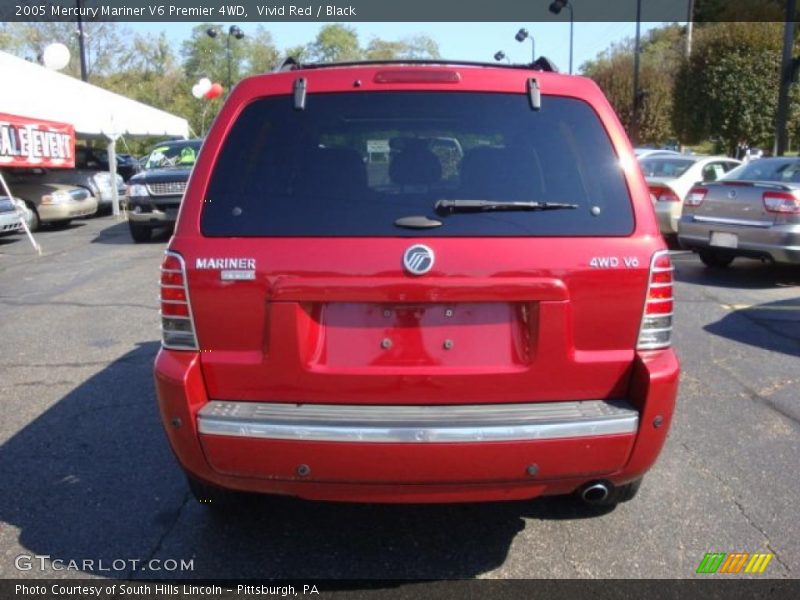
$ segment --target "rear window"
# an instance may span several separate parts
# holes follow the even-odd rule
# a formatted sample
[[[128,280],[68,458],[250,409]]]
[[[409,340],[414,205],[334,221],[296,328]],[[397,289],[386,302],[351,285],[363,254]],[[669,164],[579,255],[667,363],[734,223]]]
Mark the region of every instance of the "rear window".
[[[800,161],[796,160],[774,159],[760,159],[745,164],[730,172],[725,176],[724,180],[763,181],[767,181],[793,183],[800,182]]]
[[[621,167],[607,135],[595,112],[582,100],[544,96],[541,111],[532,111],[527,95],[477,93],[369,92],[309,95],[305,110],[294,110],[292,96],[265,97],[247,105],[227,135],[210,178],[201,218],[202,234],[209,236],[420,236],[421,230],[399,228],[394,222],[401,217],[424,216],[442,221],[442,226],[424,230],[424,236],[619,236],[631,234],[634,225],[631,203]],[[458,213],[440,217],[433,209],[437,199],[559,202],[579,205],[577,209]]]
[[[167,143],[156,146],[150,153],[145,163],[144,168],[146,170],[161,168],[189,168],[193,166],[201,146],[199,141],[172,143]]]
[[[652,158],[640,160],[640,165],[645,177],[678,178],[691,167],[696,161],[690,159]]]

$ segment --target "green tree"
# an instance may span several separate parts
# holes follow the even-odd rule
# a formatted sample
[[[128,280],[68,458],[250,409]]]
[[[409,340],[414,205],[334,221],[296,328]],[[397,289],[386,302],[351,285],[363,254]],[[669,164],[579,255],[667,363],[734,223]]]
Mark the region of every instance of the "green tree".
[[[0,48],[28,60],[39,61],[46,46],[56,42],[66,45],[70,51],[70,63],[62,72],[80,78],[80,60],[78,39],[75,22],[21,22],[5,24],[0,35]],[[90,81],[95,76],[107,75],[117,70],[128,54],[130,34],[127,29],[113,22],[88,22],[83,25],[85,36],[85,51],[87,66],[87,75]]]
[[[248,63],[246,69],[246,74],[257,74],[272,71],[280,59],[280,54],[273,41],[272,34],[263,27],[259,25],[252,34],[247,37],[247,57]]]
[[[370,60],[417,59],[434,59],[441,58],[437,42],[425,34],[414,36],[395,41],[389,41],[378,38],[373,38],[364,50],[364,57]]]
[[[710,24],[697,29],[692,56],[680,68],[675,85],[675,109],[673,113],[673,126],[685,142],[695,143],[711,138],[720,140],[724,148],[732,155],[738,142],[745,141],[752,145],[764,145],[773,137],[782,45],[782,23],[741,23],[731,22]]]
[[[684,31],[681,26],[671,25],[653,30],[641,41],[639,88],[641,96],[638,114],[639,142],[660,144],[674,137],[671,118],[673,109],[672,94],[674,79],[680,65]],[[634,40],[627,39],[621,43],[613,45],[594,60],[584,63],[581,67],[582,72],[591,78],[601,87],[623,123],[630,130],[633,113]]]
[[[354,28],[340,24],[329,24],[321,28],[314,42],[307,46],[307,59],[314,62],[354,61],[363,58],[363,52],[360,47],[357,33]]]

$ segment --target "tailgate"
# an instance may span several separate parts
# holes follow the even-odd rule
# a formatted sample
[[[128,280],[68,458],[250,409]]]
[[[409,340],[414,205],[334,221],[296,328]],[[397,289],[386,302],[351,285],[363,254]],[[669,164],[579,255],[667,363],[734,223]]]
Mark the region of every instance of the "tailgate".
[[[765,192],[784,190],[784,186],[760,185],[752,182],[736,181],[703,184],[707,192],[701,204],[693,209],[692,213],[696,220],[729,224],[769,227],[775,222],[775,215],[767,211],[764,206],[763,197]]]
[[[238,239],[234,255],[229,241],[204,239],[202,256],[176,246],[186,259],[191,300],[209,397],[220,400],[330,403],[399,404],[497,403],[595,399],[625,396],[647,284],[650,245],[633,239],[593,240],[578,252],[574,240],[534,239],[435,240],[385,239]],[[425,276],[409,276],[400,267],[404,250],[418,241],[429,245],[436,252],[436,266]],[[255,266],[248,279],[233,279],[224,263],[208,257],[229,257],[234,265]]]

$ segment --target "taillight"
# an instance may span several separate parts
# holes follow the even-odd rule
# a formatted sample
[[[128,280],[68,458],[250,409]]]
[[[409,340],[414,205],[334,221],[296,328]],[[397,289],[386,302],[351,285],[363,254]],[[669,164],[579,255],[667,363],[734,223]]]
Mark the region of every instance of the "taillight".
[[[668,250],[663,250],[654,253],[651,263],[647,293],[637,345],[637,350],[650,350],[670,347],[671,343],[673,308],[673,268]]]
[[[762,200],[765,210],[771,213],[788,214],[800,214],[800,199],[791,193],[785,192],[768,191],[763,193]]]
[[[703,201],[708,191],[706,188],[698,187],[693,187],[689,192],[686,197],[684,201],[684,206],[688,206],[695,207],[699,206]]]
[[[164,256],[161,266],[160,292],[162,345],[166,348],[178,350],[197,350],[198,348],[189,300],[185,263],[182,257],[178,254],[167,251]]]
[[[679,202],[680,198],[677,196],[673,190],[667,187],[655,186],[651,186],[650,189],[651,196],[657,201],[662,202]]]

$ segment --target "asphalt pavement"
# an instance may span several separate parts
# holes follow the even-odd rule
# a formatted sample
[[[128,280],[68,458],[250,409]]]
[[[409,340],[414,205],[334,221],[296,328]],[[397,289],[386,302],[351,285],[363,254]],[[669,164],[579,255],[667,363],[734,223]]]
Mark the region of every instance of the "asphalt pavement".
[[[516,503],[434,506],[380,506],[314,503],[289,499],[256,499],[219,518],[190,497],[161,429],[154,398],[152,363],[158,348],[158,267],[167,236],[146,244],[132,244],[125,224],[108,217],[78,221],[64,231],[42,231],[38,236],[45,255],[37,257],[24,237],[0,238],[0,548],[0,577],[221,578],[616,578],[692,578],[706,552],[763,552],[775,554],[762,577],[797,578],[800,574],[800,477],[800,268],[778,267],[742,259],[724,271],[709,271],[690,253],[676,252],[676,347],[684,367],[676,416],[665,450],[634,500],[607,512],[589,511],[557,497]],[[172,571],[172,561],[191,561],[191,569]]]

